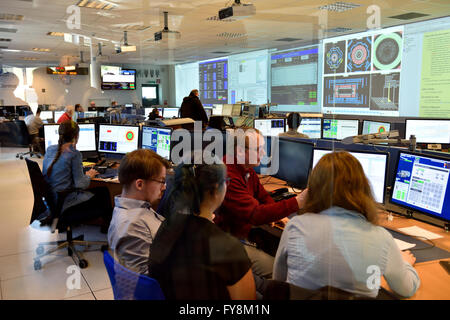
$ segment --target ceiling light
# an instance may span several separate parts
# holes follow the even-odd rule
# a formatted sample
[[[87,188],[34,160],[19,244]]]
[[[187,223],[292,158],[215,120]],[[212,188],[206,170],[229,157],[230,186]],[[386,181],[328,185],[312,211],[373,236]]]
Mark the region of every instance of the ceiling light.
[[[22,50],[10,49],[0,49],[5,52],[10,52],[15,53],[22,52]]]
[[[350,3],[342,2],[335,2],[335,3],[322,6],[319,7],[320,10],[326,10],[336,12],[340,12],[338,13],[344,12],[351,9],[356,8],[362,6],[359,4]]]
[[[62,32],[48,32],[47,35],[50,36],[64,37],[64,33]]]
[[[47,48],[34,48],[31,50],[39,52],[48,52],[51,50]]]
[[[32,61],[34,61],[38,59],[36,58],[28,57],[24,57],[23,60]]]
[[[123,45],[125,46],[121,46],[121,52],[135,52],[137,50],[136,46]]]
[[[92,8],[100,10],[110,10],[116,8],[117,6],[116,4],[103,0],[80,0],[77,4],[77,6],[87,8]]]
[[[24,17],[23,15],[10,14],[4,13],[0,13],[0,20],[15,21],[22,21]]]

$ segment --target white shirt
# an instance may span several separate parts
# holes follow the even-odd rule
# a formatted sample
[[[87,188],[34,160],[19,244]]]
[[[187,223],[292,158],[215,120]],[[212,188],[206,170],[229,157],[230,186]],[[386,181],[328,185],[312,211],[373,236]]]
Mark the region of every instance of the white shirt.
[[[148,202],[117,196],[115,198],[115,206],[112,218],[108,232],[108,240],[110,247],[114,252],[115,257],[122,265],[131,270],[141,274],[148,274],[148,265],[152,241],[164,218],[154,211]]]

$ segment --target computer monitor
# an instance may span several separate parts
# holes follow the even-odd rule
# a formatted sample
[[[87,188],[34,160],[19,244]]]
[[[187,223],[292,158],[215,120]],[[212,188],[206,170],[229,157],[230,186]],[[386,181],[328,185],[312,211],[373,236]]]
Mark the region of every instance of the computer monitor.
[[[234,104],[233,103],[232,108],[231,116],[235,117],[239,117],[241,114],[241,104]]]
[[[179,113],[180,109],[178,108],[164,108],[163,111],[163,116],[164,118],[168,118],[170,119],[175,117],[175,118],[179,117]]]
[[[296,188],[302,189],[306,188],[312,161],[314,147],[312,143],[285,138],[279,138],[279,166],[278,171],[274,176],[279,179],[286,181],[290,185]],[[272,163],[274,160],[273,153],[276,152],[273,145],[271,150],[272,154]]]
[[[54,121],[57,122],[58,122],[59,118],[66,112],[64,111],[54,111]]]
[[[88,112],[83,112],[83,114],[82,118],[91,118],[96,117],[98,116],[98,112],[96,111],[86,111]]]
[[[45,149],[46,151],[49,146],[58,144],[59,138],[59,132],[58,134],[59,125],[57,124],[45,124],[44,127],[44,137]]]
[[[213,109],[212,114],[215,115],[222,115],[223,111],[223,105],[219,104],[215,104],[214,106],[213,104]]]
[[[54,119],[53,115],[53,111],[41,111],[40,116],[40,117],[42,120],[46,120],[50,119],[52,120]]]
[[[279,118],[271,118],[269,119],[255,119],[254,122],[254,128],[259,130],[265,136],[277,136],[281,133],[285,132],[285,119]]]
[[[149,108],[144,108],[144,112],[145,118],[148,118],[149,115],[153,110],[155,108],[151,107],[147,107]],[[160,116],[162,116],[162,108],[158,108]]]
[[[378,203],[384,203],[387,178],[389,158],[388,157],[388,153],[379,152],[349,151],[360,163],[371,186],[373,195],[375,199]],[[313,156],[313,169],[320,159],[325,155],[333,151],[334,150],[315,148]]]
[[[142,128],[142,149],[150,149],[154,151],[159,155],[165,159],[170,160],[171,142],[171,135],[172,129],[154,127],[144,126]]]
[[[309,138],[314,139],[319,139],[321,138],[322,126],[322,119],[320,118],[302,118],[302,120],[300,126],[299,126],[297,131],[300,133],[306,134]]]
[[[95,124],[93,123],[91,124],[78,124],[78,125],[80,129],[79,134],[79,138],[76,147],[77,150],[82,151],[96,151],[96,137]]]
[[[133,103],[129,103],[124,105],[126,108],[130,108],[134,107],[134,104]]]
[[[222,107],[222,115],[227,116],[232,116],[233,106],[232,104],[224,104]]]
[[[363,123],[363,127],[362,134],[369,134],[382,133],[389,132],[391,124],[387,122],[378,122],[374,121],[364,120]]]
[[[138,149],[139,141],[139,126],[117,125],[103,124],[99,124],[99,142],[98,151],[100,152],[120,154],[125,154],[132,151]]]
[[[397,161],[395,180],[391,194],[390,202],[414,211],[417,211],[441,220],[448,222],[450,221],[450,181],[449,177],[450,173],[450,160],[436,156],[432,156],[406,152],[400,152]]]
[[[208,118],[209,119],[213,113],[213,109],[211,108],[204,108],[206,114]]]
[[[359,126],[359,120],[355,119],[350,120],[336,119],[323,119],[323,126],[322,137],[325,139],[334,139],[341,140],[347,137],[354,136],[358,136]]]
[[[415,135],[417,143],[427,143],[434,144],[432,143],[450,144],[450,120],[413,119],[406,119],[406,131],[405,138],[409,139],[411,135]]]

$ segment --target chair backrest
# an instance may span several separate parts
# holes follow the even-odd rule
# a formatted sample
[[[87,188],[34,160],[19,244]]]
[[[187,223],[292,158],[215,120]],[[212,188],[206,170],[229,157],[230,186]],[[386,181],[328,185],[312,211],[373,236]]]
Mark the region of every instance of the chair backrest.
[[[31,182],[34,198],[34,202],[33,209],[30,221],[30,225],[36,219],[38,218],[40,214],[44,212],[48,209],[52,210],[54,208],[54,204],[48,183],[46,182],[38,164],[34,161],[27,158],[25,158]],[[44,202],[44,198],[47,203],[47,206]]]
[[[114,259],[106,249],[103,254],[104,263],[108,273],[113,290],[114,298],[116,300],[164,300],[165,298],[158,282],[154,279],[149,277],[132,271],[126,268],[114,260]]]

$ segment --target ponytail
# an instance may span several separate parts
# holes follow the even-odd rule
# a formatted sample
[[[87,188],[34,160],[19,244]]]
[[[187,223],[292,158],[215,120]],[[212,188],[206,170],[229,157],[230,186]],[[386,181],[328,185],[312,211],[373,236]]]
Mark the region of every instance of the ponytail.
[[[58,130],[59,135],[58,146],[58,150],[54,159],[47,170],[47,174],[46,172],[47,177],[50,177],[51,175],[54,164],[58,161],[62,153],[64,144],[72,141],[78,136],[79,132],[79,126],[74,122],[70,120],[61,123]]]

